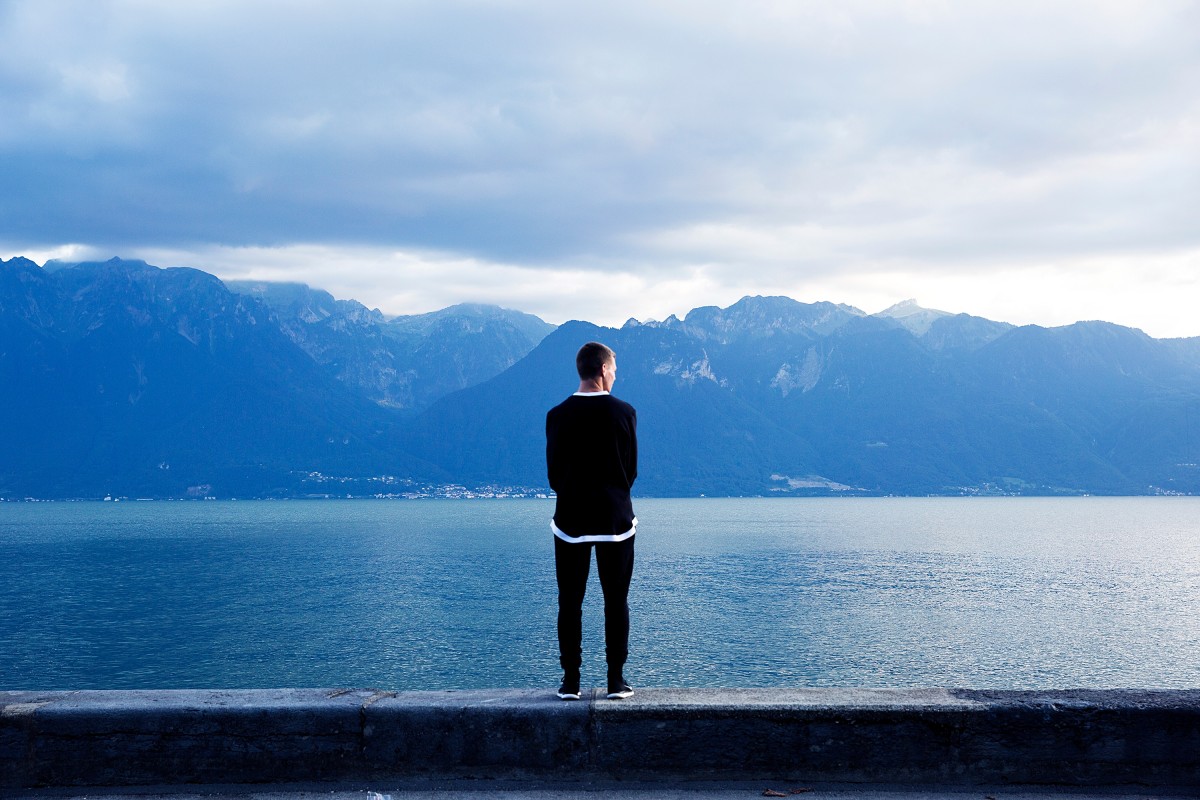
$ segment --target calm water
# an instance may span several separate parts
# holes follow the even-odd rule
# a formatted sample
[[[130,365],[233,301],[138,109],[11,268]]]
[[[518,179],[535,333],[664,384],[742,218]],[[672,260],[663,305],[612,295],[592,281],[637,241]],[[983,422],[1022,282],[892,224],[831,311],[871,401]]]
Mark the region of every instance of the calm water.
[[[639,686],[957,686],[1001,688],[1200,687],[1200,498],[954,499],[640,499],[629,678]],[[341,501],[0,504],[0,689],[337,686],[413,689],[555,686],[557,682],[550,501]],[[599,588],[593,573],[585,622],[585,681],[603,682]]]

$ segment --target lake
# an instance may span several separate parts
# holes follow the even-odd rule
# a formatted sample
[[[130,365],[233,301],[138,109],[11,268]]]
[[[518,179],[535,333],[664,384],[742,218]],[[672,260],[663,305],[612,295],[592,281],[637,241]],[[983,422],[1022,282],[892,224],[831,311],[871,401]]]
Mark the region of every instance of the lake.
[[[629,678],[635,686],[715,687],[816,686],[1027,688],[1200,687],[1200,498],[774,498],[770,499],[639,499]],[[558,686],[552,544],[548,523],[553,500],[319,501],[0,503],[0,689],[367,687],[395,690]],[[594,571],[585,610],[584,684],[604,684],[601,596]]]

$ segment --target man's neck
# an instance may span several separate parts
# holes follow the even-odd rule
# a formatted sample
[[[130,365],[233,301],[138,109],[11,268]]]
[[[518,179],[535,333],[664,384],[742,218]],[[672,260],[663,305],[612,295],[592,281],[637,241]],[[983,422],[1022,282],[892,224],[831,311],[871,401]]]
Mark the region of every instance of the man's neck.
[[[581,380],[578,391],[578,393],[585,394],[590,394],[601,393],[607,391],[601,379],[591,379]]]

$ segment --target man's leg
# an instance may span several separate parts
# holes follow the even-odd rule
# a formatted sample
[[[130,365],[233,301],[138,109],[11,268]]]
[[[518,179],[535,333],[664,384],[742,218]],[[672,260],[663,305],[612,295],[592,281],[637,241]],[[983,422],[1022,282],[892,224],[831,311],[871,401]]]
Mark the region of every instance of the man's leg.
[[[582,608],[591,560],[591,544],[571,544],[554,536],[556,574],[558,589],[558,612],[557,625],[560,653],[560,663],[566,675],[578,675],[581,665]]]
[[[615,681],[623,678],[623,668],[628,656],[629,620],[628,596],[634,565],[634,536],[622,542],[596,544],[597,567],[604,598],[606,655],[610,686]]]

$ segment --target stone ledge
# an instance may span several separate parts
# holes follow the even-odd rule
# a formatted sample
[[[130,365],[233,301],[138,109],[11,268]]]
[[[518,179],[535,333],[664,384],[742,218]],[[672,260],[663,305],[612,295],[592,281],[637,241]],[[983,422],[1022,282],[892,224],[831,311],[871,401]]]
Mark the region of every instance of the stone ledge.
[[[606,701],[598,690],[579,702],[562,702],[545,690],[390,692],[362,689],[277,689],[273,690],[0,692],[0,788],[47,786],[107,786],[332,782],[429,777],[495,779],[780,780],[952,786],[1019,785],[1200,787],[1200,691],[1101,690],[1020,692],[937,689],[642,690],[626,701]]]

